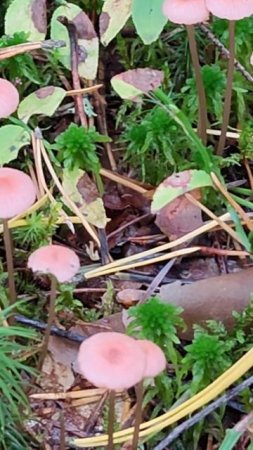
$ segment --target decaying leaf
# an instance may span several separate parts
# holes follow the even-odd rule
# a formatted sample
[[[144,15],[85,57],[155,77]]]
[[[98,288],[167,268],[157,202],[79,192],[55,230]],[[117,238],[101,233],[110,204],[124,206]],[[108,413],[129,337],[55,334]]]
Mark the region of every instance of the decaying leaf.
[[[211,178],[205,171],[199,170],[187,170],[172,175],[162,182],[156,190],[152,201],[151,208],[152,213],[156,213],[162,208],[184,193],[191,191],[195,189],[200,188],[207,186],[212,186],[212,182]]]
[[[65,169],[63,173],[63,187],[65,191],[72,200],[79,208],[81,212],[86,218],[89,223],[99,228],[104,228],[109,219],[107,219],[102,199],[100,198],[95,184],[85,172],[79,169],[69,170]]]
[[[80,76],[89,80],[92,80],[96,78],[98,64],[99,46],[99,41],[93,25],[88,16],[83,12],[81,8],[74,4],[70,3],[67,3],[57,8],[54,12],[51,23],[51,38],[57,40],[62,40],[66,42],[66,47],[58,49],[55,54],[64,66],[69,69],[71,68],[71,59],[70,42],[68,32],[65,26],[58,21],[58,17],[66,17],[67,19],[75,24],[77,33],[79,49],[79,63],[78,67]]]
[[[138,34],[141,38],[145,44],[150,44],[158,39],[168,19],[164,15],[162,11],[162,6],[165,0],[133,0],[132,15],[135,26]]]
[[[112,78],[111,83],[114,89],[121,98],[125,99],[134,100],[143,94],[148,93],[158,88],[161,84],[163,80],[164,76],[162,71],[155,70],[148,68],[142,68],[138,69],[130,70],[124,72],[117,75]]]
[[[6,125],[0,128],[0,141],[1,145],[0,150],[0,166],[7,164],[11,161],[15,160],[17,158],[19,150],[24,146],[30,144],[30,136],[28,132],[23,127],[15,125]]]
[[[102,44],[106,46],[117,34],[123,27],[129,18],[131,14],[132,0],[105,0],[102,11],[99,21],[100,31],[100,36]]]
[[[202,226],[203,222],[201,209],[190,202],[186,197],[182,195],[174,200],[170,203],[164,207],[160,209],[157,213],[155,223],[164,234],[169,237],[170,240],[174,240]],[[200,190],[195,189],[192,194],[195,198],[200,199],[201,195]]]
[[[36,115],[43,115],[51,117],[55,112],[65,97],[66,91],[60,87],[48,86],[35,91],[31,94],[22,100],[19,106],[18,111],[18,117],[26,123],[28,122],[31,116]]]
[[[49,354],[48,354],[45,359],[43,366],[42,371],[45,376],[40,378],[40,384],[45,390],[50,391],[62,390],[66,391],[70,389],[74,382],[75,378],[71,367],[62,364],[58,362]]]
[[[44,40],[47,30],[46,0],[14,0],[10,5],[7,10],[5,17],[5,32],[8,36],[18,32],[23,32],[27,33],[30,41]]]

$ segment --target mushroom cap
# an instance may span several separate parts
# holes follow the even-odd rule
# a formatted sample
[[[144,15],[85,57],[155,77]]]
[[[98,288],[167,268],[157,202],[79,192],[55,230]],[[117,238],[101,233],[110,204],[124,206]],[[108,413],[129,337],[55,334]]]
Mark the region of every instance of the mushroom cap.
[[[161,373],[166,367],[166,359],[164,354],[160,347],[151,341],[147,340],[138,340],[138,342],[141,347],[145,353],[146,357],[145,377],[155,377]]]
[[[220,18],[231,20],[239,20],[251,16],[253,13],[253,0],[206,0],[207,7],[212,14]]]
[[[6,118],[16,111],[17,108],[19,103],[19,94],[16,88],[12,83],[5,79],[0,79],[0,118]]]
[[[115,332],[102,332],[92,336],[83,342],[80,347],[77,361],[79,369],[83,376],[95,386],[101,388],[105,388],[109,390],[121,390],[130,388],[142,380],[144,376],[146,360],[146,355],[135,339],[123,334]]]
[[[66,247],[58,245],[48,245],[40,248],[34,251],[30,256],[28,260],[28,267],[34,272],[39,272],[53,275],[60,282],[67,282],[71,280],[78,271],[80,267],[80,262],[78,257],[74,251]]]
[[[206,6],[205,0],[165,0],[163,4],[163,12],[166,17],[172,22],[179,24],[191,25],[199,23],[208,20],[209,16],[209,12]]]
[[[28,175],[21,171],[14,169],[5,167],[0,169],[0,219],[8,219],[13,217],[23,212],[33,204],[36,198],[36,189],[31,179]]]

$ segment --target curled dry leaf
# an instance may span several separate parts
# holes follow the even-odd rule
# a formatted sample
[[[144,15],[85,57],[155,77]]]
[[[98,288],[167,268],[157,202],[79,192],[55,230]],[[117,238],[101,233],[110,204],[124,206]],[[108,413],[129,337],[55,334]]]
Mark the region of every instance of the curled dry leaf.
[[[95,184],[85,172],[79,169],[69,170],[65,169],[63,172],[63,187],[66,193],[71,199],[79,208],[81,212],[86,218],[89,223],[99,228],[104,228],[106,225],[109,219],[107,219],[102,199],[100,198]]]
[[[129,70],[125,72],[121,73],[117,75],[112,78],[111,83],[114,89],[122,99],[136,100],[140,95],[148,93],[157,89],[161,84],[163,82],[164,76],[163,72],[149,68],[141,68],[139,69]]]

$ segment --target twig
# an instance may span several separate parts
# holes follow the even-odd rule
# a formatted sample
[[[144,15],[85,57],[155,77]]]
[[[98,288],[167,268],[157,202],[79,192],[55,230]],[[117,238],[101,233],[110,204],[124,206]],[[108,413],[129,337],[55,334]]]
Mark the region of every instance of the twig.
[[[155,446],[154,450],[163,450],[169,445],[177,438],[181,435],[180,434],[202,420],[206,417],[211,413],[221,406],[226,404],[235,397],[247,387],[251,386],[253,383],[253,375],[235,387],[213,402],[201,411],[175,428],[171,433],[156,446]]]
[[[73,86],[75,90],[81,90],[81,85],[78,71],[79,57],[78,55],[79,51],[77,33],[75,23],[67,19],[67,17],[58,17],[58,21],[66,27],[69,35],[71,52],[71,64],[72,76]],[[76,105],[76,111],[80,119],[82,126],[86,127],[88,126],[83,103],[83,98],[81,94],[78,94],[75,99]]]
[[[53,335],[65,338],[74,342],[82,343],[87,337],[68,331],[63,330],[53,325],[50,330],[50,334]],[[24,316],[20,315],[15,315],[15,321],[22,324],[38,330],[43,332],[47,329],[47,324],[41,321],[30,319]]]
[[[153,295],[153,294],[159,286],[164,279],[175,263],[176,261],[176,259],[172,259],[167,263],[155,277],[145,293],[144,294],[139,302],[139,304],[145,303],[147,299]]]
[[[229,59],[230,57],[230,53],[229,51],[212,32],[209,28],[209,27],[203,24],[202,23],[199,27],[221,53],[224,58]],[[235,59],[235,68],[244,76],[247,81],[252,82],[253,82],[253,77],[245,68],[242,64]]]
[[[56,48],[61,48],[66,46],[65,42],[61,40],[45,40],[47,41],[37,42],[25,43],[4,48],[0,49],[0,61],[6,59],[17,56],[17,55],[36,50],[41,49],[48,50]]]

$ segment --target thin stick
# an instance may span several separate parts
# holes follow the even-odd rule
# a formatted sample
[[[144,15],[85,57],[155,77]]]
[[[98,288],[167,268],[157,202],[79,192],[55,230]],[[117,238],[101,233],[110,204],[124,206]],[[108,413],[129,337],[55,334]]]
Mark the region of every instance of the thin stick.
[[[65,47],[66,45],[65,41],[59,40],[58,41],[52,40],[46,40],[48,41],[37,42],[25,43],[4,48],[0,49],[0,61],[6,59],[28,52],[29,52],[40,49],[45,49],[45,50],[49,49]]]
[[[129,179],[128,178],[103,168],[100,171],[100,175],[101,175],[107,178],[133,190],[142,194],[144,194],[148,192],[148,190],[138,184],[133,180]]]
[[[114,446],[113,437],[114,430],[115,410],[115,391],[111,390],[109,393],[109,406],[108,425],[108,450],[114,450]]]
[[[232,94],[233,84],[233,80],[235,64],[235,21],[231,20],[229,23],[229,47],[230,57],[228,66],[227,83],[224,106],[223,120],[222,125],[221,134],[218,145],[217,151],[217,155],[222,155],[225,146],[226,138],[226,133],[228,128],[231,109]]]
[[[211,41],[218,49],[223,57],[227,59],[231,58],[230,57],[230,53],[228,49],[221,43],[215,34],[213,34],[209,27],[203,24],[200,24],[199,27]],[[246,80],[252,83],[253,81],[253,77],[240,62],[235,59],[235,68],[244,76]]]
[[[250,231],[253,231],[253,223],[248,217],[248,216],[238,203],[236,202],[228,192],[226,188],[222,184],[216,175],[217,174],[211,173],[211,176],[213,181],[215,185],[220,191],[226,199],[230,204],[236,211],[245,222],[246,225]]]
[[[238,234],[227,224],[221,220],[210,210],[200,202],[196,199],[189,193],[186,193],[185,196],[191,203],[197,206],[204,212],[212,219],[216,220],[218,225],[223,229],[236,241],[243,245],[243,243],[240,238]]]
[[[47,353],[50,335],[51,333],[51,328],[53,324],[55,316],[55,302],[57,294],[57,281],[55,277],[51,275],[51,289],[50,300],[48,318],[47,326],[45,331],[44,340],[43,342],[41,354],[39,358],[38,366],[38,370],[41,370]]]
[[[85,94],[92,93],[90,92],[96,91],[102,87],[103,87],[103,84],[100,84],[92,86],[86,88],[82,88],[78,89],[70,90],[66,92],[66,96],[74,96],[82,94],[82,95]]]
[[[59,17],[58,20],[61,23],[67,28],[69,36],[70,41],[71,53],[71,66],[73,86],[75,90],[81,90],[81,85],[78,71],[79,57],[79,51],[77,33],[75,23],[67,19],[67,17]],[[88,124],[87,125],[87,120],[84,109],[83,100],[82,94],[77,94],[75,101],[76,101],[76,111],[80,119],[82,126],[87,128]]]
[[[140,427],[142,420],[142,405],[144,388],[143,381],[142,379],[136,387],[136,401],[135,420],[134,431],[132,445],[132,450],[136,450],[138,449],[139,435]]]
[[[198,96],[199,115],[198,120],[198,132],[203,144],[206,145],[207,139],[207,135],[206,131],[208,127],[207,112],[207,105],[205,91],[201,71],[201,67],[199,61],[198,51],[197,46],[195,34],[195,30],[193,25],[187,25],[186,27],[188,36],[191,55],[193,67],[195,73],[196,85]]]
[[[194,425],[202,420],[214,411],[223,405],[225,405],[236,396],[245,389],[253,384],[253,375],[244,381],[240,384],[233,388],[217,399],[210,404],[199,412],[182,423],[174,428],[166,438],[161,441],[158,445],[154,447],[154,450],[163,450],[169,446],[172,442],[180,436],[183,431],[187,430]]]
[[[248,159],[245,158],[244,161],[244,165],[247,172],[247,174],[248,176],[251,189],[252,191],[253,189],[253,176],[249,163]]]
[[[6,258],[8,275],[9,295],[10,305],[13,305],[16,301],[17,296],[16,294],[15,281],[14,272],[13,253],[12,242],[10,230],[8,224],[8,220],[4,218],[3,223],[3,236],[6,255]]]
[[[42,140],[41,143],[41,151],[44,161],[53,180],[59,191],[60,192],[69,208],[73,211],[80,220],[86,230],[98,245],[100,248],[100,242],[94,230],[81,213],[77,206],[76,205],[70,198],[66,193],[61,184],[57,176],[49,158],[46,151]]]

